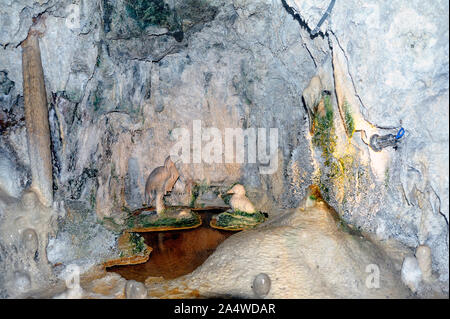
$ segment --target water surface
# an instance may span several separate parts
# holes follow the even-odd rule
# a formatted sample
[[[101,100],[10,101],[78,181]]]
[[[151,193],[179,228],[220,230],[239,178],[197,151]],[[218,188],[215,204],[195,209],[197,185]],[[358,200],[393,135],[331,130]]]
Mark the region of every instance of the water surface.
[[[150,276],[157,277],[161,276],[165,279],[172,279],[190,273],[203,263],[214,251],[218,245],[235,232],[214,229],[209,226],[210,220],[214,215],[223,211],[219,209],[213,210],[201,210],[197,211],[202,218],[202,225],[195,229],[140,233],[144,238],[147,245],[153,248],[149,260],[145,263],[137,265],[115,266],[108,268],[107,271],[116,272],[128,280],[133,280],[144,282],[146,278]]]

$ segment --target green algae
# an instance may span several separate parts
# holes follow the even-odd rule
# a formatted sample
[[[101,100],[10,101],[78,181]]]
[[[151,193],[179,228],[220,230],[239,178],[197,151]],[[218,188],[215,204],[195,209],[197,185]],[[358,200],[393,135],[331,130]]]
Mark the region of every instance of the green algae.
[[[336,139],[334,124],[334,114],[331,102],[331,97],[325,94],[324,99],[325,115],[321,115],[320,112],[316,112],[314,116],[314,134],[312,140],[313,144],[321,149],[323,156],[325,160],[325,165],[329,165],[332,155],[336,148]]]
[[[353,135],[355,130],[355,126],[353,117],[351,113],[351,109],[349,103],[345,100],[343,104],[343,106],[345,125],[346,131],[349,138],[352,138]]]

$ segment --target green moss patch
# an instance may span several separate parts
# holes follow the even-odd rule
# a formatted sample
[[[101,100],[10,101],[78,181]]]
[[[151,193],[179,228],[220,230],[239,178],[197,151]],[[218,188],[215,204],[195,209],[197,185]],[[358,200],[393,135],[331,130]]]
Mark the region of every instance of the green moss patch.
[[[101,108],[103,102],[103,98],[101,94],[101,86],[99,86],[91,97],[90,97],[92,105],[93,105],[94,109],[95,112],[99,111]]]
[[[118,253],[116,258],[107,261],[102,264],[106,267],[109,267],[121,265],[130,265],[139,264],[143,263],[147,261],[152,250],[153,249],[145,244],[145,240],[140,234],[136,233],[128,232],[124,232],[118,239],[117,243],[117,247]]]
[[[168,28],[171,32],[172,31],[179,29],[180,25],[175,11],[171,9],[163,0],[126,0],[125,2],[128,15],[135,20],[140,28],[143,29],[151,25],[154,25]]]
[[[191,193],[191,198],[189,206],[192,208],[195,207],[195,204],[198,197],[202,194],[206,192],[210,189],[210,185],[207,184],[207,182],[201,182],[203,183],[193,185]]]
[[[191,227],[195,226],[200,225],[201,221],[200,217],[196,212],[191,212],[189,216],[183,217],[179,217],[167,215],[158,216],[156,213],[152,214],[147,214],[145,213],[134,216],[130,216],[126,222],[127,229],[161,228],[167,227],[170,228],[178,228]]]
[[[230,229],[242,229],[252,228],[261,223],[265,221],[265,217],[263,213],[259,212],[253,213],[249,213],[238,211],[234,211],[232,212],[226,212],[222,213],[217,216],[215,225],[223,228]]]
[[[132,254],[139,254],[143,252],[144,252],[145,248],[144,238],[138,234],[136,233],[130,233],[129,239],[131,246],[132,250]]]

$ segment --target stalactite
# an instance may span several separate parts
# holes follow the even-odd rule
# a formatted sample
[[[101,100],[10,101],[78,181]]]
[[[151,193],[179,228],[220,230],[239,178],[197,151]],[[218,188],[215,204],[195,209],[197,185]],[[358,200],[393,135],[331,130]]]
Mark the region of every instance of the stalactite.
[[[23,81],[24,103],[25,117],[27,136],[28,150],[32,175],[32,183],[31,188],[39,196],[40,202],[49,208],[52,204],[53,199],[52,188],[52,167],[50,143],[50,134],[46,93],[38,36],[37,34],[31,31],[26,40],[21,44],[22,50]]]

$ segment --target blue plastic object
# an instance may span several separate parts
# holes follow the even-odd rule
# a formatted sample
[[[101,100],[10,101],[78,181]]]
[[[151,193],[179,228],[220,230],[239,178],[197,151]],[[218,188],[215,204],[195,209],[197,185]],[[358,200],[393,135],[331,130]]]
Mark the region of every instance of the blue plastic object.
[[[405,132],[404,128],[401,128],[398,132],[396,136],[395,135],[395,139],[399,139],[403,136]]]

